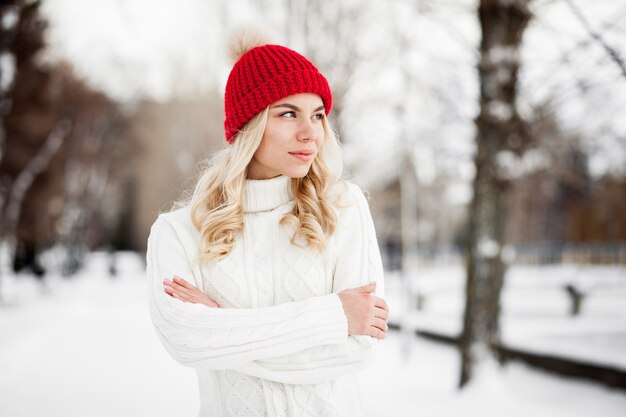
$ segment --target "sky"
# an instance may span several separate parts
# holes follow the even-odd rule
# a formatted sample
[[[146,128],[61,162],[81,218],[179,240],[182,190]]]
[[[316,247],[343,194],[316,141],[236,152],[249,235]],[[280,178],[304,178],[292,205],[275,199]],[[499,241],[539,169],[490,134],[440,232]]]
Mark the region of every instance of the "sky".
[[[217,62],[215,58],[216,40],[212,28],[219,24],[211,2],[182,0],[173,7],[170,2],[142,0],[122,1],[104,1],[48,0],[43,2],[43,12],[50,19],[49,42],[52,47],[52,59],[64,58],[70,60],[81,75],[94,85],[119,100],[129,100],[139,96],[146,96],[161,100],[167,99],[180,82],[182,88],[188,88],[181,80],[192,78],[195,85],[205,88],[215,81],[216,66]]]

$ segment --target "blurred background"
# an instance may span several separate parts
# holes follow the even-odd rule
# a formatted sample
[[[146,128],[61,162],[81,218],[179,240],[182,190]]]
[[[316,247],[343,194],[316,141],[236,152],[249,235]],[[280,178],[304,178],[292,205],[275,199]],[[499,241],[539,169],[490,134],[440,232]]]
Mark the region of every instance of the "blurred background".
[[[368,416],[492,416],[624,416],[626,402],[626,6],[622,0],[390,0],[232,0],[228,1],[68,0],[2,0],[0,12],[0,417],[146,415],[197,415],[198,403],[194,372],[175,363],[162,348],[149,322],[145,292],[144,256],[149,229],[156,216],[193,185],[201,161],[223,145],[223,91],[231,65],[224,44],[234,29],[251,23],[264,29],[276,43],[284,44],[308,56],[329,79],[335,100],[331,118],[342,143],[346,176],[368,192],[386,274],[386,297],[391,307],[389,339],[379,345],[378,359],[360,377]]]

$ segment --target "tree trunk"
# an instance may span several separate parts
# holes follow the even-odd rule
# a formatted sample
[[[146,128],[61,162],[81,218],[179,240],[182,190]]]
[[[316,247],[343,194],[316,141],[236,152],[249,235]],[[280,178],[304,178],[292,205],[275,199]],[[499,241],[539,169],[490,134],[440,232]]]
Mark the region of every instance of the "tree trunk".
[[[477,150],[475,158],[476,174],[474,181],[474,193],[470,211],[470,231],[466,257],[467,271],[466,300],[463,331],[461,337],[461,362],[460,387],[464,386],[471,378],[474,365],[487,355],[495,356],[499,337],[500,294],[506,265],[503,259],[503,227],[506,217],[504,195],[507,180],[506,167],[497,165],[502,151],[522,153],[525,135],[524,126],[516,110],[516,88],[519,65],[519,51],[524,30],[530,18],[527,0],[480,0],[479,16],[482,33],[479,68],[480,86],[480,112],[476,120],[476,136]]]
[[[15,2],[4,2],[0,6],[0,54],[9,64],[0,67],[0,164],[4,158],[6,142],[5,118],[11,107],[9,95],[15,76],[16,58],[12,51],[13,43],[17,30],[17,26],[20,16],[20,4],[12,4]],[[2,218],[6,202],[6,197],[8,190],[8,179],[0,171],[0,251],[4,249],[5,226]],[[1,268],[0,269],[0,304],[2,304],[4,297],[2,288],[3,286],[3,278]],[[0,253],[0,260],[4,254]]]
[[[20,214],[25,195],[38,175],[42,172],[46,170],[50,161],[55,155],[63,143],[64,139],[71,129],[71,122],[68,120],[61,120],[49,135],[45,142],[34,157],[30,160],[26,166],[19,174],[13,182],[7,203],[5,218],[4,220],[6,237],[11,240],[16,238]]]

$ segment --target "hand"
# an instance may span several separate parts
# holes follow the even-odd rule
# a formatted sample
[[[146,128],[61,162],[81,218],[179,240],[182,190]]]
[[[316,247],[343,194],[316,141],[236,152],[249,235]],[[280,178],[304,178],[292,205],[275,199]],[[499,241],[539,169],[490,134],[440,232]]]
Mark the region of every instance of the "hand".
[[[219,308],[219,305],[214,301],[209,298],[201,291],[199,289],[180,277],[174,276],[173,280],[167,279],[163,279],[164,290],[167,294],[181,301],[186,302],[203,304],[209,307],[215,308]]]
[[[388,329],[387,323],[388,317],[388,306],[384,299],[377,297],[372,294],[376,287],[376,282],[361,287],[345,290],[338,294],[348,321],[348,331],[349,335],[368,335],[380,339],[384,339]]]

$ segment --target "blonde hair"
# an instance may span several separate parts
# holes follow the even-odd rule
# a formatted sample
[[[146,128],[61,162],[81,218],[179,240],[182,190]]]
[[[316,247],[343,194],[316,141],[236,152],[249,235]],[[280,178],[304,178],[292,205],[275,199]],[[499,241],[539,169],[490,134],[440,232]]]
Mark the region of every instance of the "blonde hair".
[[[233,142],[208,160],[190,199],[177,205],[190,205],[192,223],[201,234],[201,249],[198,261],[218,261],[231,253],[235,246],[237,233],[242,232],[244,227],[243,199],[248,166],[262,140],[268,118],[269,107],[252,118],[236,136]],[[291,179],[291,188],[294,199],[294,208],[280,219],[280,224],[294,227],[291,243],[302,246],[299,240],[303,238],[306,246],[323,251],[328,237],[334,233],[338,217],[336,204],[329,196],[329,189],[339,181],[342,173],[342,163],[339,144],[336,135],[325,117],[322,121],[324,129],[324,141],[306,176]]]

